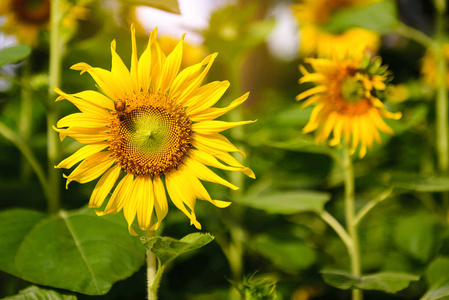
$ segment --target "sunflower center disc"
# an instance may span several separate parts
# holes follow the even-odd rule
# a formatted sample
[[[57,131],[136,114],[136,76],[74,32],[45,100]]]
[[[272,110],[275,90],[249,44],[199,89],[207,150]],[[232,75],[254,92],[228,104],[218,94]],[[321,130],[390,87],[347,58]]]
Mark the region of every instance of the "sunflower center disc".
[[[22,22],[33,24],[40,25],[44,24],[48,22],[50,18],[50,0],[13,0],[12,3],[12,8],[15,13]]]
[[[352,104],[356,104],[360,102],[364,98],[365,90],[362,82],[353,77],[348,77],[342,82],[341,87],[341,94],[342,98],[346,100],[348,103]]]
[[[118,118],[113,122],[112,131],[113,138],[110,149],[114,152],[117,164],[121,166],[126,172],[136,175],[143,175],[158,176],[175,167],[181,162],[191,145],[191,121],[180,107],[166,106],[168,107],[146,105],[136,107],[127,112],[125,112],[121,119]]]

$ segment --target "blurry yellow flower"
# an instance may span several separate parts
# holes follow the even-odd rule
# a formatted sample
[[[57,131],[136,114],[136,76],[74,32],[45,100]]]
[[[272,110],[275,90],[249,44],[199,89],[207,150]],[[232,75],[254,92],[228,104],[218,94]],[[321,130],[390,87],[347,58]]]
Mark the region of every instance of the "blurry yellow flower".
[[[0,16],[6,16],[5,22],[1,28],[5,33],[14,34],[17,38],[19,42],[29,45],[35,45],[40,31],[48,28],[50,17],[50,0],[0,0]],[[67,2],[61,1],[61,11],[66,12],[62,19],[62,27],[73,30],[76,25],[76,20],[85,16],[88,11],[83,7],[79,6],[75,6]]]
[[[219,207],[226,207],[231,203],[212,199],[200,180],[218,183],[233,189],[238,188],[216,174],[207,167],[212,167],[232,171],[240,171],[254,179],[254,172],[240,164],[229,152],[241,152],[219,132],[234,127],[250,123],[253,121],[229,122],[213,120],[246,101],[248,93],[240,97],[224,108],[212,107],[229,87],[229,81],[217,81],[202,85],[204,79],[216,57],[216,53],[208,56],[201,62],[179,72],[183,50],[183,40],[179,41],[173,52],[166,56],[156,40],[157,28],[152,32],[146,49],[138,60],[136,50],[135,30],[132,26],[132,54],[130,71],[125,65],[117,53],[115,40],[111,43],[112,67],[111,72],[80,62],[71,68],[90,74],[104,94],[93,91],[84,91],[74,94],[68,94],[56,89],[60,96],[57,100],[67,99],[82,111],[62,118],[57,124],[61,139],[69,136],[86,145],[55,167],[60,168],[70,168],[82,161],[67,177],[67,185],[72,181],[84,183],[100,178],[90,198],[89,207],[100,208],[109,193],[113,191],[104,211],[97,211],[97,215],[114,214],[123,209],[131,234],[135,234],[131,227],[136,216],[141,229],[156,230],[168,212],[166,190],[174,205],[190,218],[192,224],[200,230],[201,226],[196,219],[194,208],[197,199],[206,200]]]
[[[423,81],[429,86],[435,88],[437,84],[437,61],[436,54],[433,49],[429,48],[422,59],[422,64],[421,73]],[[446,64],[449,68],[449,44],[443,44],[443,52],[446,62]],[[446,85],[449,86],[449,72],[446,76]]]
[[[309,121],[303,129],[304,134],[317,130],[316,143],[323,143],[333,132],[333,136],[329,142],[330,146],[341,145],[343,139],[346,146],[350,148],[352,155],[360,144],[359,157],[365,156],[367,149],[372,147],[374,141],[381,144],[380,131],[393,135],[392,129],[383,121],[382,117],[397,119],[401,117],[401,113],[389,113],[382,102],[389,78],[389,73],[386,66],[381,66],[380,58],[372,59],[361,51],[356,55],[335,56],[331,59],[306,59],[314,71],[309,73],[304,66],[299,66],[303,76],[298,82],[312,82],[318,85],[296,96],[298,101],[308,98],[301,107],[306,107],[312,104],[316,105],[313,110]]]
[[[205,56],[205,48],[201,45],[193,45],[185,41],[183,47],[182,67],[190,66],[197,63],[202,60]],[[158,38],[158,42],[163,52],[168,53],[172,51],[176,46],[178,42],[176,39],[169,37],[165,36]]]
[[[336,52],[344,53],[351,49],[361,46],[374,51],[378,49],[380,41],[380,37],[377,33],[361,28],[352,28],[340,33],[334,33],[328,32],[322,28],[334,13],[340,10],[358,5],[368,4],[377,0],[303,0],[301,2],[292,6],[292,8],[300,26],[301,37],[300,38],[300,54],[303,56],[308,56],[315,53],[320,57],[329,57]]]

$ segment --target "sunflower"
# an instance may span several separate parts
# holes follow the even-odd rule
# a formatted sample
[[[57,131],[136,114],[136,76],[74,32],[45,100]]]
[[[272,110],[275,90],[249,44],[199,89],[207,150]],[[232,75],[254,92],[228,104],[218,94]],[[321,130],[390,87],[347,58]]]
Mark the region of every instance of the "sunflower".
[[[364,157],[368,148],[372,148],[374,142],[381,143],[379,131],[389,134],[394,134],[393,130],[384,122],[383,117],[394,119],[399,119],[402,114],[388,112],[382,102],[387,96],[387,85],[391,78],[386,66],[381,66],[381,60],[378,56],[372,59],[368,53],[361,50],[352,55],[336,55],[331,59],[320,58],[316,59],[310,58],[306,60],[314,71],[310,73],[304,66],[300,66],[300,70],[303,75],[300,79],[299,83],[311,82],[318,85],[303,92],[297,96],[297,100],[306,100],[301,107],[306,107],[312,104],[316,105],[313,110],[309,121],[303,129],[304,134],[317,130],[316,143],[323,143],[333,132],[333,136],[328,143],[333,146],[342,144],[342,137],[346,146],[350,148],[352,155],[360,144],[359,157]]]
[[[35,45],[40,31],[47,29],[50,21],[50,0],[2,0],[0,3],[0,16],[6,16],[6,19],[1,28],[5,33],[14,34],[17,38],[19,42],[29,45]],[[87,13],[86,8],[78,5],[73,5],[68,2],[61,1],[61,10],[67,13],[62,17],[62,28],[72,30],[76,25],[76,19],[83,18]]]
[[[353,49],[361,45],[371,50],[376,51],[380,42],[380,38],[377,33],[361,28],[351,28],[339,33],[335,33],[327,31],[322,27],[329,21],[333,14],[341,10],[352,7],[361,5],[365,5],[377,1],[375,0],[302,0],[301,2],[293,5],[292,8],[300,26],[301,35],[300,52],[302,56],[308,56],[315,53],[320,57],[331,57],[332,53],[336,51],[345,52],[350,49]]]
[[[428,48],[424,55],[422,59],[421,75],[424,82],[430,87],[435,88],[437,84],[437,56],[434,49]],[[449,65],[449,44],[445,43],[442,47],[443,54],[447,68]],[[449,73],[446,76],[446,85],[449,86]]]
[[[71,69],[89,73],[103,92],[85,91],[74,94],[67,94],[56,88],[56,92],[60,95],[56,101],[67,99],[82,112],[69,115],[58,121],[56,129],[60,134],[61,140],[68,136],[86,145],[57,165],[56,168],[70,168],[82,161],[67,177],[67,186],[71,181],[88,182],[100,177],[90,198],[89,207],[100,208],[109,193],[113,190],[104,211],[97,211],[97,215],[114,214],[123,210],[131,234],[135,234],[131,226],[136,216],[141,229],[156,230],[168,212],[166,190],[173,204],[190,218],[190,223],[200,230],[201,226],[195,217],[194,207],[197,199],[208,201],[220,208],[227,207],[231,202],[213,200],[204,187],[200,180],[217,183],[235,190],[237,187],[214,173],[209,167],[232,171],[240,171],[254,179],[254,172],[239,163],[229,152],[241,152],[220,132],[233,127],[250,123],[255,121],[228,122],[213,120],[244,102],[248,98],[248,93],[233,101],[229,106],[222,108],[213,107],[230,85],[228,81],[217,81],[202,85],[204,79],[216,57],[217,53],[208,56],[202,61],[179,72],[183,50],[183,39],[179,41],[174,50],[166,56],[157,42],[157,27],[151,34],[148,45],[138,60],[136,50],[135,29],[131,25],[132,41],[132,54],[130,71],[116,52],[116,41],[111,43],[112,63],[111,71],[93,67],[85,63],[74,64]]]

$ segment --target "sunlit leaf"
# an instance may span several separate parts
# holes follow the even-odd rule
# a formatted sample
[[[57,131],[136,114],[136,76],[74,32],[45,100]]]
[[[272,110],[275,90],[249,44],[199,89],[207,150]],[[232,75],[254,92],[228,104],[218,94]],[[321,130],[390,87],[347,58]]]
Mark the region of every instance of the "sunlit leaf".
[[[239,203],[254,208],[263,210],[270,213],[283,214],[292,214],[309,211],[319,212],[323,211],[325,203],[330,200],[330,194],[316,191],[303,190],[301,191],[276,192],[254,196],[245,197],[235,200]]]
[[[395,174],[390,180],[390,185],[395,187],[404,189],[417,191],[422,192],[440,192],[449,191],[449,177],[427,177],[421,176],[417,174]]]
[[[362,276],[354,276],[347,272],[336,270],[328,270],[321,272],[326,283],[335,287],[342,289],[380,290],[389,293],[395,293],[408,287],[410,282],[419,280],[419,276],[412,274],[397,272],[382,272],[374,274]]]
[[[449,300],[449,281],[445,284],[440,286],[438,285],[431,287],[420,300]]]
[[[160,265],[165,265],[171,262],[177,257],[182,254],[189,251],[201,248],[212,241],[215,237],[207,233],[200,233],[198,232],[187,235],[180,240],[178,240],[168,237],[163,237],[161,236],[148,238],[146,237],[141,237],[141,240],[144,245],[157,256],[160,262]]]
[[[40,288],[36,286],[32,286],[20,291],[19,294],[5,298],[3,300],[41,300],[39,299],[46,300],[76,300],[77,298],[76,296],[72,295],[59,294],[56,291]]]
[[[19,62],[23,60],[29,56],[31,52],[31,48],[25,45],[14,45],[16,46],[6,47],[0,50],[0,67],[1,67],[6,64]]]
[[[147,6],[155,8],[169,12],[177,14],[181,14],[179,7],[178,1],[176,0],[120,0],[128,4],[134,5],[138,5]]]
[[[300,240],[284,240],[265,235],[260,235],[253,239],[251,243],[252,247],[263,256],[271,261],[275,265],[285,271],[289,272],[293,272],[305,269],[311,266],[316,260],[316,255],[315,251]]]
[[[364,6],[358,6],[339,11],[333,14],[329,21],[324,25],[325,30],[332,32],[341,32],[350,28],[359,27],[379,32],[386,32],[397,27],[399,25],[399,21],[397,17],[397,10],[395,1],[391,0],[385,0],[383,1],[376,1],[372,4]]]
[[[116,218],[124,218],[120,215],[100,217],[96,216],[92,211],[83,210],[71,212],[61,212],[57,215],[46,218],[43,214],[28,210],[11,210],[2,212],[0,219],[0,250],[2,254],[0,258],[0,267],[5,271],[30,282],[69,290],[91,295],[106,294],[114,282],[125,279],[138,270],[144,261],[145,251],[137,238],[129,235],[125,221],[117,222]]]

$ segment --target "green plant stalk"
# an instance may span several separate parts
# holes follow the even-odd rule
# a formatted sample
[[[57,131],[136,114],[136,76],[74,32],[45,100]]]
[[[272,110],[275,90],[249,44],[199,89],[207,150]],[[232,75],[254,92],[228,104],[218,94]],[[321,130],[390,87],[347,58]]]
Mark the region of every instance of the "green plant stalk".
[[[391,194],[393,190],[391,187],[386,190],[370,201],[361,209],[357,215],[355,220],[355,224],[358,225],[365,216],[378,204],[388,198]]]
[[[344,228],[339,221],[334,218],[330,213],[324,210],[325,211],[320,212],[319,215],[337,234],[343,242],[345,245],[349,253],[353,247],[353,243],[352,239]]]
[[[147,249],[146,251],[147,257],[147,284],[148,300],[157,300],[157,293],[159,286],[160,280],[163,270],[157,270],[157,260],[155,254],[151,250]],[[154,230],[148,230],[146,231],[148,239],[154,237]]]
[[[355,213],[355,196],[354,171],[351,157],[347,148],[344,145],[343,150],[343,158],[344,184],[345,190],[344,194],[345,208],[345,214],[347,231],[352,241],[352,247],[349,248],[349,253],[351,265],[351,272],[353,276],[361,276],[361,266],[360,249],[358,233]],[[352,300],[363,300],[363,291],[359,289],[354,289],[352,292]]]
[[[27,143],[19,136],[15,133],[8,127],[4,124],[0,122],[0,134],[10,141],[20,150],[22,154],[27,160],[31,167],[35,172],[42,187],[44,191],[45,196],[48,197],[50,192],[48,189],[47,179],[46,179],[44,171],[42,167],[37,159],[34,155]]]
[[[60,4],[60,0],[52,0],[51,3],[50,38],[50,53],[49,76],[48,104],[47,115],[47,140],[48,172],[48,183],[51,193],[47,196],[49,213],[55,213],[59,210],[61,193],[60,188],[61,176],[59,171],[53,167],[57,164],[60,157],[60,148],[57,133],[53,130],[53,126],[57,123],[58,117],[58,112],[55,102],[56,95],[53,88],[60,85],[60,75],[62,59],[61,55],[62,45],[62,40],[60,37],[59,27],[61,18],[61,13],[59,9]]]
[[[398,27],[395,30],[397,33],[412,40],[413,40],[427,48],[429,48],[434,47],[434,43],[433,39],[422,32],[402,23],[400,23]]]
[[[29,145],[30,143],[33,104],[32,100],[32,93],[30,85],[31,61],[30,59],[27,59],[24,64],[21,82],[21,107],[19,121],[19,133],[24,142]],[[31,169],[28,161],[26,157],[22,157],[21,162],[21,176],[22,180],[26,181],[29,177]]]

